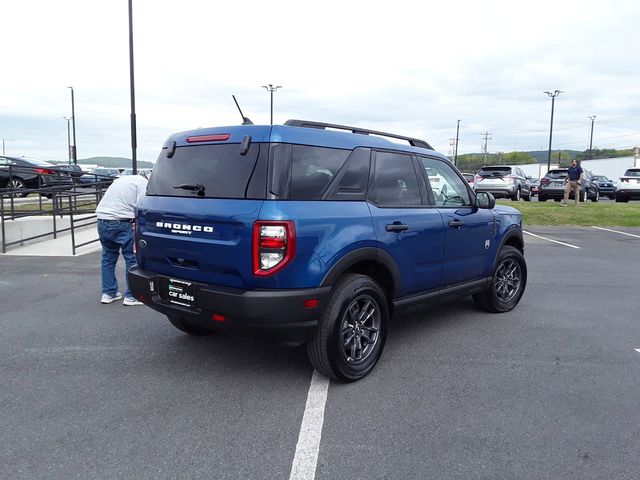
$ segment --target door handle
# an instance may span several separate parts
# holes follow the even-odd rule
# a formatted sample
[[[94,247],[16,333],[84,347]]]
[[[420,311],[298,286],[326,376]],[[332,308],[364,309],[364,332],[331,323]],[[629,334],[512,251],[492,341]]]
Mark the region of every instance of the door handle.
[[[408,229],[408,225],[400,223],[401,222],[397,221],[391,224],[387,224],[384,229],[389,232],[400,232],[405,231]]]
[[[464,224],[465,223],[458,219],[453,219],[448,222],[448,226],[454,228],[459,228],[463,226]]]

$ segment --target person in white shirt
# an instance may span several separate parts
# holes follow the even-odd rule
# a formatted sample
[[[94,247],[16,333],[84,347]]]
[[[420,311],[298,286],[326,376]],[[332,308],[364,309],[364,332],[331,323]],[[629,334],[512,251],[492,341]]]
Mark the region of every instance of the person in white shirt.
[[[108,304],[120,299],[122,295],[118,290],[118,284],[115,273],[120,250],[124,258],[127,272],[136,262],[134,252],[134,232],[135,208],[140,198],[145,194],[148,181],[147,177],[143,175],[126,175],[118,178],[110,185],[96,209],[98,233],[102,248],[101,270],[102,286],[102,292],[101,303]],[[127,284],[123,304],[129,306],[143,304],[133,297]]]

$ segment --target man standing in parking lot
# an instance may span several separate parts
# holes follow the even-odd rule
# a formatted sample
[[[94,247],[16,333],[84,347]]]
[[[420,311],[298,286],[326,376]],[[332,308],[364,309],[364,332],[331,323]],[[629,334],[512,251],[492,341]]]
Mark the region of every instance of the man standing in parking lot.
[[[135,219],[135,207],[141,197],[145,194],[148,181],[146,175],[126,175],[117,179],[110,185],[96,209],[99,239],[102,245],[101,274],[102,282],[102,292],[101,303],[108,304],[120,299],[122,295],[118,290],[118,285],[115,272],[120,250],[125,260],[126,272],[135,264],[133,223]],[[129,306],[143,304],[133,297],[127,284],[123,304]]]
[[[562,206],[567,206],[567,201],[570,193],[573,189],[576,207],[579,205],[580,191],[580,186],[583,180],[583,169],[581,168],[577,159],[574,159],[571,165],[568,170],[568,175],[566,181],[565,180],[564,197],[562,202]]]

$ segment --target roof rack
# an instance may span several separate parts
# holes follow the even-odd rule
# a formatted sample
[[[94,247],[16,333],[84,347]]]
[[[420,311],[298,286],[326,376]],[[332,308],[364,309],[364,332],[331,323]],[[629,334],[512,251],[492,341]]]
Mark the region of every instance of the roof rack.
[[[398,139],[407,141],[411,146],[435,150],[426,141],[390,133],[342,125],[320,122],[291,119],[285,122],[284,125],[289,126],[311,128],[322,129],[326,129],[328,128],[349,131],[355,134],[370,135],[375,135]]]

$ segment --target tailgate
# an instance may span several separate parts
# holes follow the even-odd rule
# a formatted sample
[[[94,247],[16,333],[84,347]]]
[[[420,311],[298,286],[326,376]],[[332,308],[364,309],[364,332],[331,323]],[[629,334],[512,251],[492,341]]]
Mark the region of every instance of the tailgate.
[[[174,278],[190,280],[235,288],[248,289],[253,288],[252,253],[252,233],[253,223],[258,217],[263,200],[235,199],[201,199],[145,196],[138,205],[137,243],[137,260],[142,269]],[[139,245],[142,239],[146,244],[142,249]]]

